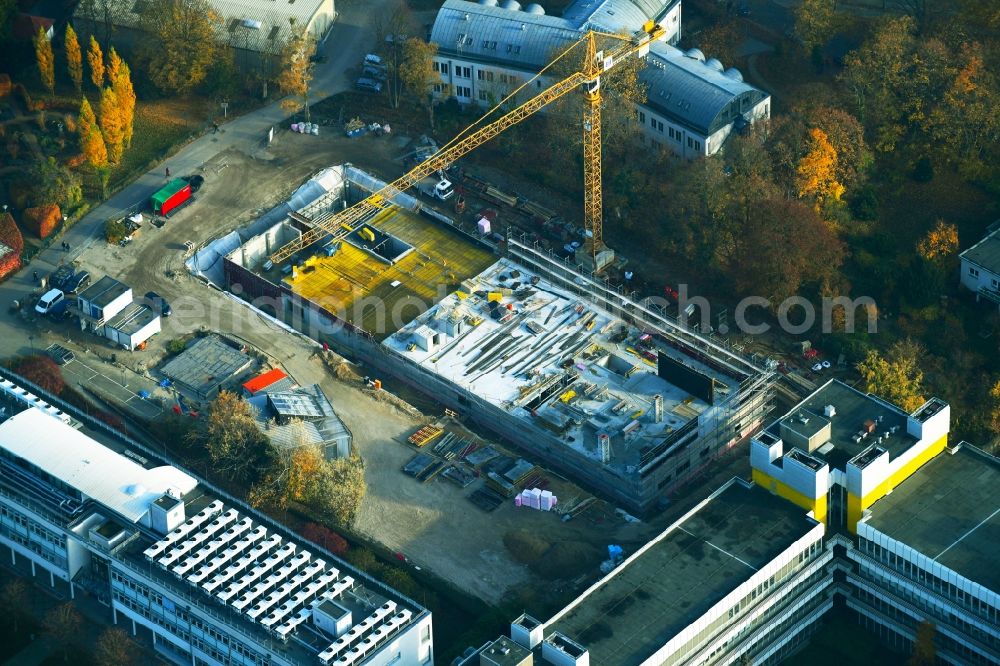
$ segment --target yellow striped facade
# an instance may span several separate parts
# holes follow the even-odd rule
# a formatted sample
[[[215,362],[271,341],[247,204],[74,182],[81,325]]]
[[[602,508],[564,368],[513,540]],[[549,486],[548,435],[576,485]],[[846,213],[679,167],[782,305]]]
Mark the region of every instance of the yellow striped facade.
[[[863,497],[859,497],[853,493],[847,492],[847,527],[852,534],[856,534],[857,522],[861,519],[863,512],[875,502],[880,499],[910,476],[926,463],[946,449],[948,436],[946,434],[929,446],[911,461],[892,474]]]
[[[762,471],[755,468],[752,471],[752,479],[756,484],[785,499],[813,513],[815,519],[820,522],[826,523],[827,513],[827,497],[825,493],[818,498],[811,498],[788,485],[774,478]]]

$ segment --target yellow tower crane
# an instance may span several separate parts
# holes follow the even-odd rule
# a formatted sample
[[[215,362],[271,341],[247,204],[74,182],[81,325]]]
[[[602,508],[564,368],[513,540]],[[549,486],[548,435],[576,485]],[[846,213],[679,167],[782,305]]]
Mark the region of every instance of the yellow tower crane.
[[[575,89],[582,89],[585,102],[583,125],[584,169],[584,226],[587,236],[586,248],[597,269],[599,255],[605,248],[602,237],[601,120],[601,76],[627,57],[646,55],[652,41],[659,39],[666,31],[650,20],[632,37],[590,31],[555,59],[559,60],[582,43],[586,55],[582,71],[574,72],[499,118],[473,131],[493,110],[461,133],[436,153],[399,178],[350,207],[336,212],[329,212],[312,219],[295,213],[291,217],[308,228],[301,236],[278,249],[270,258],[275,266],[287,260],[295,253],[328,236],[335,242],[344,238],[358,228],[366,218],[387,206],[393,198],[428,176],[444,169],[461,157]],[[612,38],[624,42],[610,52],[597,51],[597,37]],[[533,79],[517,90],[524,89]]]

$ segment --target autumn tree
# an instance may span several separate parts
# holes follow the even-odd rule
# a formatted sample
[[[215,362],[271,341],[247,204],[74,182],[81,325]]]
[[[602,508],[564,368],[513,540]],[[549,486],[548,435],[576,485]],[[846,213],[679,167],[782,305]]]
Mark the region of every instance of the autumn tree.
[[[103,53],[100,45],[92,35],[89,41],[89,46],[87,54],[87,59],[90,70],[90,79],[96,89],[101,90],[103,87],[105,75],[105,67]]]
[[[835,172],[835,179],[848,189],[864,182],[873,159],[864,137],[864,128],[857,118],[842,109],[822,103],[808,105],[802,112],[807,126],[821,129],[836,152],[837,157]]]
[[[772,196],[764,199],[749,199],[732,210],[739,211],[739,226],[726,229],[726,249],[723,264],[732,283],[740,294],[760,296],[768,299],[775,306],[788,297],[798,294],[806,283],[818,283],[831,277],[843,261],[843,245],[814,210],[800,202]]]
[[[901,104],[899,92],[907,85],[915,40],[915,25],[912,18],[903,16],[881,19],[872,34],[858,49],[847,54],[844,59],[844,69],[839,78],[851,95],[858,117],[872,134],[872,144],[878,151],[891,152],[906,130],[907,124],[900,116]]]
[[[347,458],[341,458],[329,461],[321,468],[314,486],[314,495],[309,502],[321,515],[339,525],[347,526],[352,523],[363,500],[366,490],[363,461],[359,456],[353,455]]]
[[[119,164],[123,153],[125,129],[121,106],[113,88],[105,87],[102,91],[100,103],[100,111],[99,124],[107,149],[109,162],[115,165]]]
[[[902,340],[893,344],[885,356],[874,350],[869,350],[865,358],[857,367],[865,383],[865,390],[891,402],[907,412],[913,412],[925,402],[922,392],[923,373],[919,364],[924,354],[923,348],[917,343],[910,340]]]
[[[84,96],[82,100],[78,123],[78,132],[80,147],[85,158],[90,166],[96,169],[105,169],[108,165],[108,152],[103,135],[97,125],[97,121],[88,99]]]
[[[403,87],[407,91],[419,102],[425,105],[429,103],[433,83],[440,81],[440,76],[433,68],[434,57],[437,52],[437,45],[415,38],[409,38],[403,45],[402,61],[399,67],[399,77]]]
[[[68,649],[79,637],[83,621],[82,617],[71,602],[66,602],[49,610],[43,619],[42,624],[44,630],[49,636],[54,644],[61,648],[64,660],[68,660]]]
[[[99,635],[94,652],[94,662],[99,666],[129,666],[137,662],[138,648],[135,642],[121,629],[114,627],[108,627]]]
[[[797,184],[799,197],[811,199],[815,202],[815,208],[818,212],[831,202],[840,201],[845,190],[844,186],[838,181],[838,158],[837,151],[830,142],[825,132],[818,128],[813,128],[808,132],[807,152],[800,160],[797,167]]]
[[[230,475],[240,481],[258,481],[265,472],[273,468],[277,457],[274,448],[269,439],[259,428],[249,405],[236,394],[222,390],[210,406],[205,430],[202,434],[201,441],[218,471]]]
[[[162,0],[155,2],[144,3],[140,16],[140,24],[150,37],[143,50],[144,71],[149,72],[151,82],[163,92],[178,94],[186,93],[205,79],[220,47],[216,35],[222,24],[222,19],[208,0]]]
[[[15,373],[47,392],[57,396],[61,394],[65,387],[65,382],[62,376],[61,370],[54,360],[45,355],[32,355],[17,361],[12,368]]]
[[[129,65],[120,58],[113,47],[109,55],[108,79],[117,100],[119,114],[122,126],[123,140],[124,147],[128,147],[131,143],[133,131],[136,102],[136,97],[131,78],[131,71]]]
[[[105,77],[108,83],[112,85],[116,76],[119,72],[123,61],[122,60],[113,46],[112,46],[106,58],[105,71]]]
[[[987,176],[990,168],[996,169],[999,153],[997,147],[1000,142],[1000,114],[996,113],[1000,105],[1000,87],[995,71],[986,65],[984,51],[980,44],[966,44],[962,46],[957,61],[961,64],[951,76],[938,104],[927,115],[925,125],[932,141],[946,149],[944,153],[949,161],[959,167],[962,172],[973,177]]]
[[[703,30],[698,34],[696,47],[708,57],[713,57],[719,60],[727,67],[732,67],[739,55],[738,48],[743,39],[738,23],[734,18],[725,21],[713,24]]]
[[[929,261],[943,262],[957,253],[959,244],[958,234],[956,226],[939,219],[934,226],[917,244],[917,250],[920,256]]]
[[[33,39],[36,61],[41,81],[50,94],[54,92],[55,79],[54,78],[54,57],[51,43],[44,29],[40,27],[39,28]]]
[[[309,97],[310,84],[313,76],[313,65],[312,58],[316,51],[316,41],[307,31],[305,27],[296,25],[294,19],[290,19],[291,31],[282,50],[280,60],[280,71],[277,82],[281,91],[289,97],[281,102],[281,107],[290,112],[304,111],[306,122],[310,122]]]
[[[76,90],[79,94],[82,88],[82,82],[83,72],[81,48],[76,33],[71,25],[67,24],[65,32],[65,39],[64,46],[66,54],[68,72]]]
[[[285,509],[293,502],[308,503],[314,495],[314,486],[317,481],[319,472],[325,463],[323,452],[320,447],[310,441],[302,428],[303,424],[299,422],[291,425],[298,430],[293,436],[294,446],[279,453],[277,464],[264,476],[263,480],[253,486],[247,498],[254,507],[269,506],[281,510]]]
[[[1000,434],[1000,379],[994,382],[989,391],[988,426],[992,431],[994,438]]]
[[[21,578],[11,578],[0,590],[0,606],[1,607],[13,626],[14,633],[17,633],[20,620],[24,617],[28,603],[29,593],[27,584]]]
[[[801,41],[804,49],[807,53],[816,48],[825,46],[833,36],[836,29],[835,0],[804,0],[793,10],[794,20],[794,31]]]
[[[385,87],[390,105],[394,108],[398,108],[403,88],[402,72],[404,55],[404,36],[412,32],[413,24],[412,14],[407,3],[401,0],[395,0],[382,12],[377,12],[373,17],[373,26],[378,46],[377,50],[386,67],[386,76]]]

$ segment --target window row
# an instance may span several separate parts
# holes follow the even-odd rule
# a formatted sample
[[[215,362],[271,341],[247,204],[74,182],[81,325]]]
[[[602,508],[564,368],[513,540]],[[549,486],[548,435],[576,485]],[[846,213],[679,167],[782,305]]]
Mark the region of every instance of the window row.
[[[962,588],[940,578],[919,567],[906,558],[899,556],[890,550],[882,547],[868,539],[859,538],[858,547],[860,551],[870,555],[875,559],[902,573],[908,578],[933,591],[953,600],[995,623],[1000,622],[1000,610],[971,594]]]

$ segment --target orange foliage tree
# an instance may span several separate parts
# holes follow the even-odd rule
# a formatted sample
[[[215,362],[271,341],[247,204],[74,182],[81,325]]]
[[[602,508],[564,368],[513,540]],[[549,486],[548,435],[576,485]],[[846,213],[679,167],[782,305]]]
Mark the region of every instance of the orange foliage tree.
[[[131,72],[128,64],[119,57],[114,48],[112,48],[109,59],[108,74],[108,80],[117,98],[123,133],[123,142],[125,147],[129,146],[132,138],[136,101],[136,97],[131,78]]]
[[[71,25],[67,24],[65,32],[65,40],[64,44],[66,55],[68,72],[71,79],[77,92],[81,92],[83,71],[82,66],[82,55],[80,46],[77,35]]]
[[[34,233],[41,239],[48,237],[56,227],[61,219],[61,212],[59,206],[52,204],[37,207],[25,209],[23,223],[26,228]]]
[[[21,268],[21,254],[23,250],[23,237],[9,212],[0,213],[0,242],[10,250],[0,254],[0,279],[4,278]]]
[[[107,149],[110,164],[119,164],[123,153],[125,132],[123,115],[118,98],[113,88],[107,87],[102,90],[100,105],[100,126]]]
[[[959,240],[956,226],[939,219],[934,227],[917,244],[918,253],[926,260],[933,261],[946,259],[954,255],[958,251]]]
[[[85,96],[82,101],[78,125],[81,149],[87,162],[95,169],[102,169],[108,166],[108,151],[102,134],[98,128],[96,118],[88,100]]]
[[[34,36],[33,41],[38,69],[42,83],[51,94],[54,90],[54,57],[51,43],[44,29],[40,27],[38,31]]]
[[[94,86],[99,90],[103,87],[105,72],[103,53],[99,44],[93,36],[90,37],[87,59],[90,69],[90,79]]]
[[[797,168],[797,183],[799,196],[814,199],[817,212],[827,201],[840,201],[846,188],[837,180],[838,156],[826,133],[817,127],[809,130],[808,152],[800,159]]]

